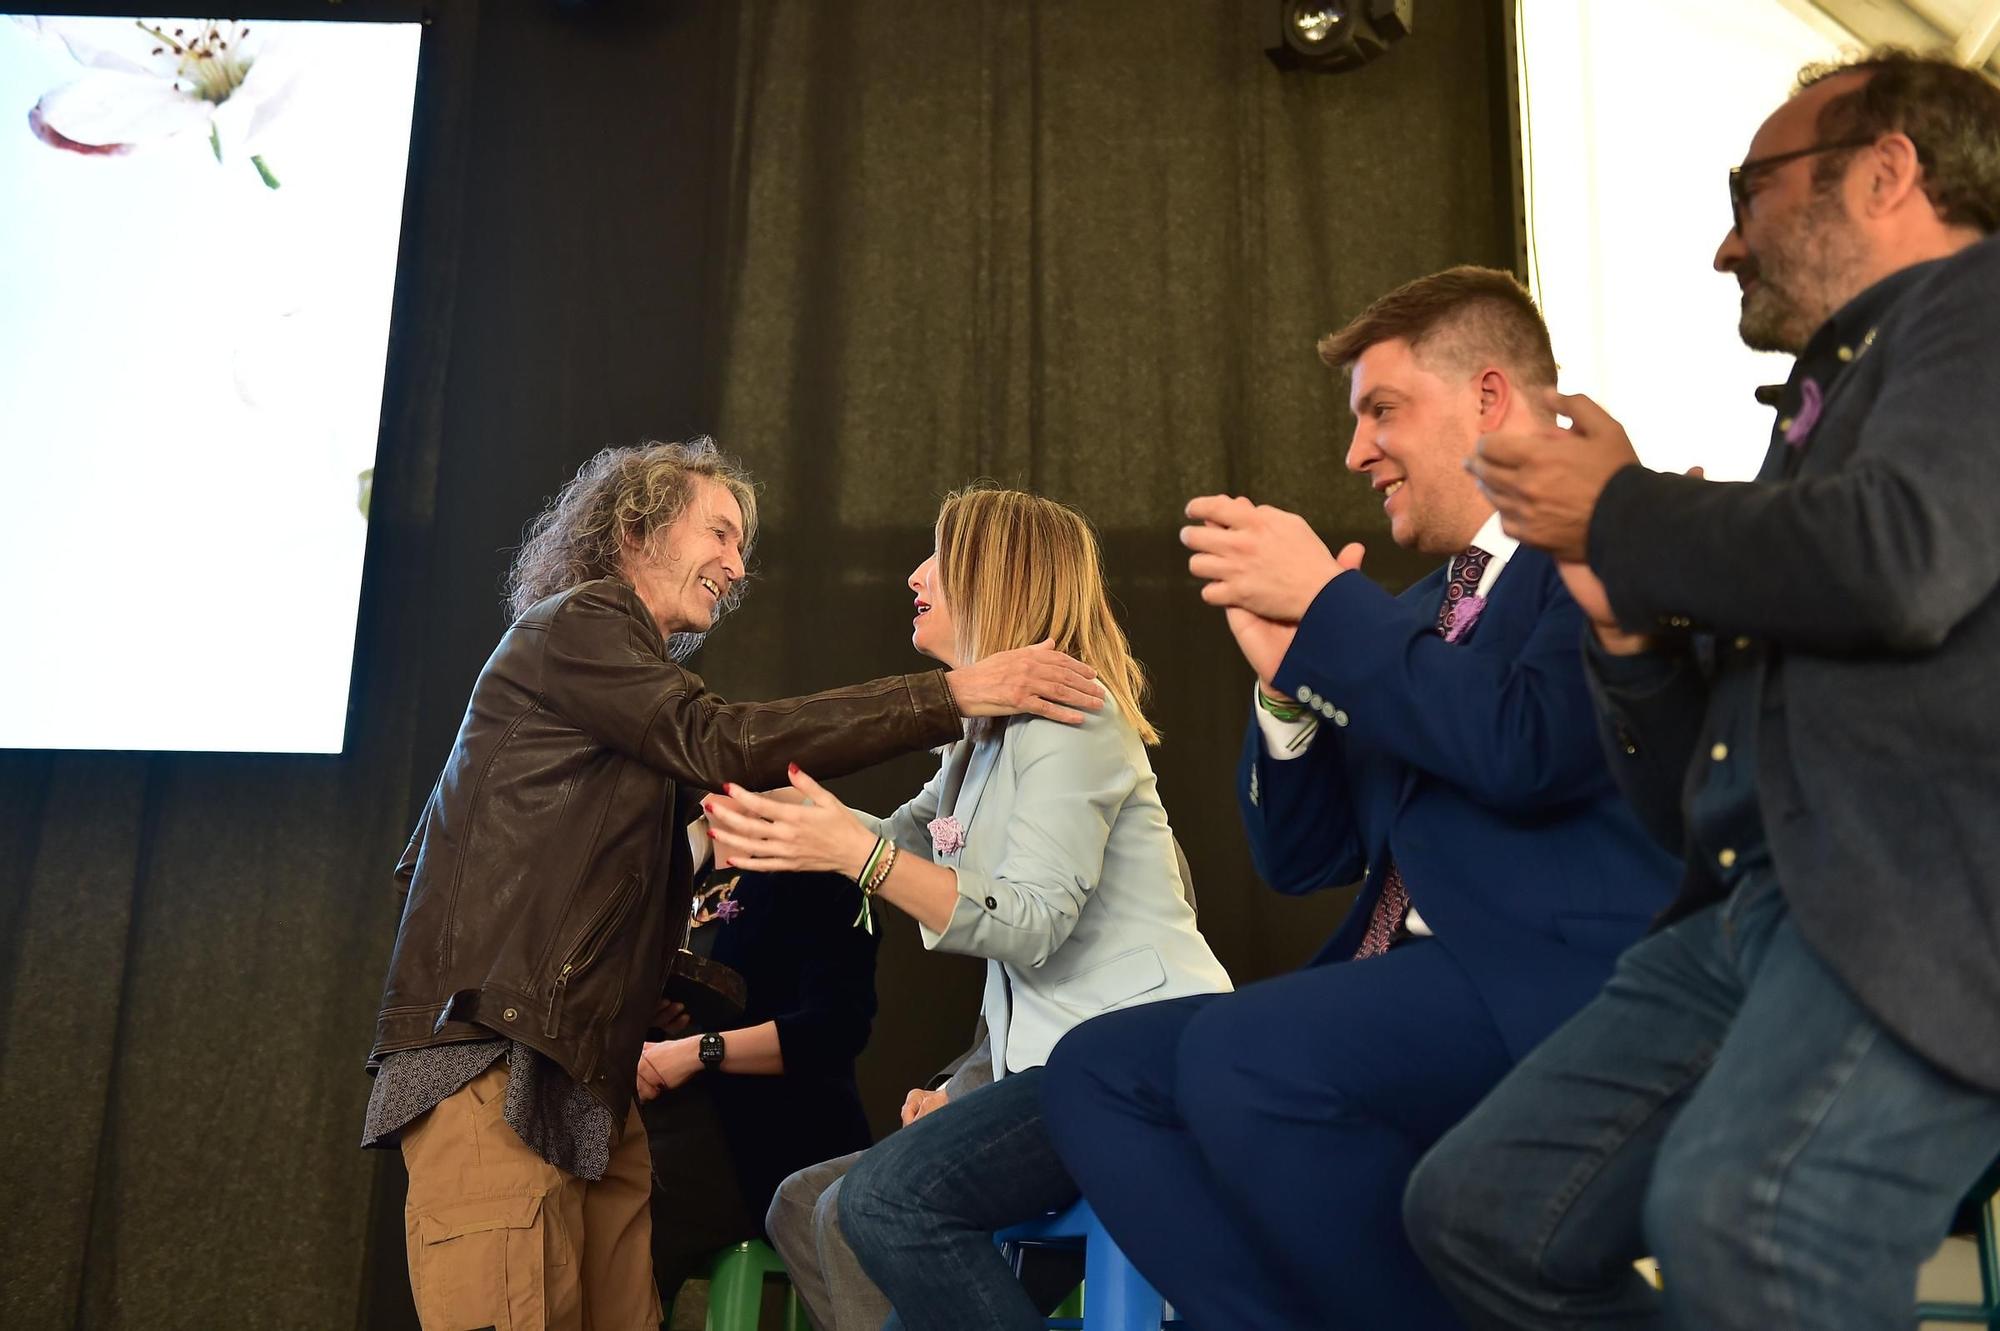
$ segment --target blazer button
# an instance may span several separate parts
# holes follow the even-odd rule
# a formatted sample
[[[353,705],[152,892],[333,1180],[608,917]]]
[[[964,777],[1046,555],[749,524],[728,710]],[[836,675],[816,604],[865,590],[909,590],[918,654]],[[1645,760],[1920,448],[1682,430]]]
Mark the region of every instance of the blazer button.
[[[984,903],[987,909],[992,910],[997,909],[997,900],[992,895],[985,898]]]
[[[517,1010],[512,1007],[508,1007],[502,1012],[503,1019],[509,1021],[513,1021],[517,1019],[518,1015]]]
[[[1346,727],[1349,723],[1349,715],[1343,710],[1335,708],[1331,713],[1331,718],[1336,726],[1341,727]]]

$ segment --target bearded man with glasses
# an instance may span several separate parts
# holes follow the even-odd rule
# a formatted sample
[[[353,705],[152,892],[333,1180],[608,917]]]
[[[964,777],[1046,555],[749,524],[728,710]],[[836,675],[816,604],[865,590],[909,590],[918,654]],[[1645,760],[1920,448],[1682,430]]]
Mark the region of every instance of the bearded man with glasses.
[[[1886,51],[1803,74],[1795,95],[1765,121],[1729,182],[1733,217],[1714,264],[1740,282],[1742,340],[1797,356],[1758,480],[1728,485],[1645,470],[1619,424],[1585,397],[1552,400],[1571,421],[1486,436],[1470,464],[1513,537],[1553,555],[1587,616],[1586,655],[1612,771],[1650,829],[1687,861],[1680,894],[1651,936],[1626,952],[1602,994],[1539,1047],[1418,1165],[1404,1203],[1417,1251],[1473,1327],[1839,1330],[1911,1325],[1916,1271],[1943,1238],[1962,1196],[2000,1155],[2000,706],[2000,238],[2000,88],[1951,62]],[[1634,1273],[1634,1258],[1659,1257],[1663,1293]]]

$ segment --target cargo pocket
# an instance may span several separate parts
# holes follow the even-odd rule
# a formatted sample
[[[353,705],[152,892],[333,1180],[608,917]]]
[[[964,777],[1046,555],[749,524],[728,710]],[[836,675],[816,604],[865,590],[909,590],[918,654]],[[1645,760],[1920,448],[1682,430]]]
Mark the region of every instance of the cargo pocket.
[[[424,1331],[462,1331],[490,1327],[500,1331],[541,1331],[546,1326],[548,1246],[543,1195],[477,1198],[406,1214],[406,1233],[413,1296]]]

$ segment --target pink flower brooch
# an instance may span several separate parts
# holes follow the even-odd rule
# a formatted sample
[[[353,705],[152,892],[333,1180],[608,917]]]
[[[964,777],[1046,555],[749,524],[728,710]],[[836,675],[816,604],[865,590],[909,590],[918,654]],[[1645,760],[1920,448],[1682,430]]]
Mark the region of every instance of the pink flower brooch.
[[[965,830],[955,817],[947,815],[931,820],[927,826],[935,854],[950,855],[959,852],[965,844]]]

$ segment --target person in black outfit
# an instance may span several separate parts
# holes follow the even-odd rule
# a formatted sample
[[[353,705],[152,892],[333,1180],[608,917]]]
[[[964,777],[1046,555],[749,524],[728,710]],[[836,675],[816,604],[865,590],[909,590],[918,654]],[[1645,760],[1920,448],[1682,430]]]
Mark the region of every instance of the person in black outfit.
[[[854,1061],[867,1042],[877,1005],[874,985],[877,938],[854,923],[861,899],[854,881],[838,873],[770,874],[713,870],[698,892],[688,948],[730,967],[744,977],[747,1001],[743,1014],[709,1040],[709,1062],[701,1060],[702,1033],[680,1017],[673,1037],[644,1046],[638,1086],[654,1164],[653,1265],[663,1306],[670,1307],[683,1281],[700,1277],[717,1249],[764,1235],[762,1220],[782,1179],[808,1165],[863,1149],[872,1139],[854,1076]]]

